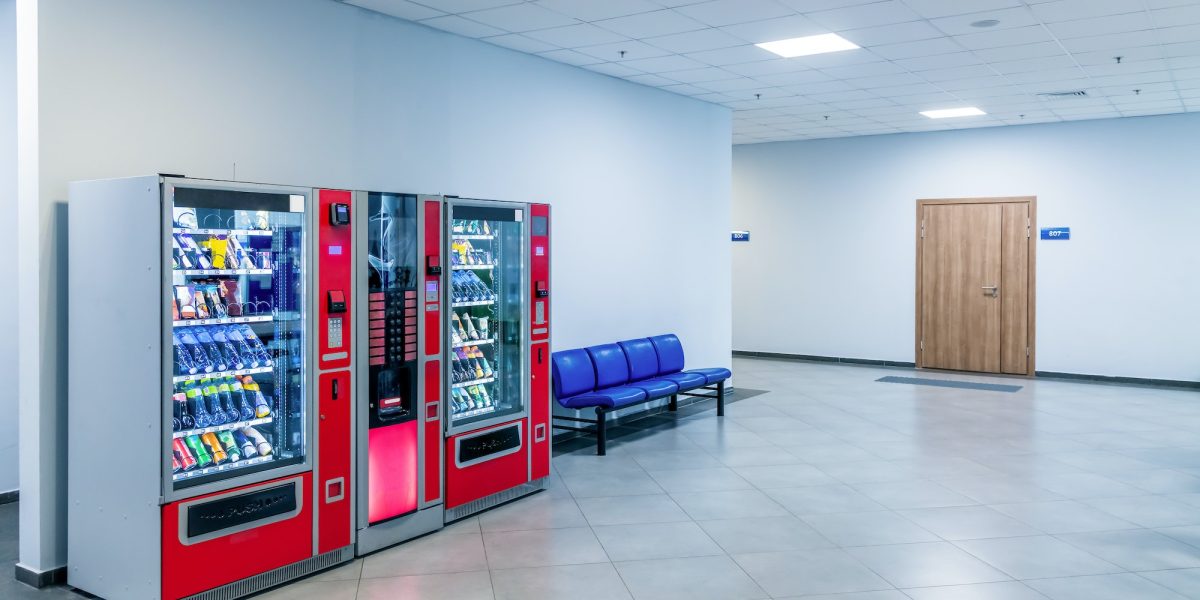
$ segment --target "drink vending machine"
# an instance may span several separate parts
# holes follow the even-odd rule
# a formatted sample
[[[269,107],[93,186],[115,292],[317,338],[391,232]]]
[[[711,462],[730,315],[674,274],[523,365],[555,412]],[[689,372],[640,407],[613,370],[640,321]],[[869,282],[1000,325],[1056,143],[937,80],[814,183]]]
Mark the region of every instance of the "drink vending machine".
[[[107,598],[235,598],[353,558],[355,482],[352,470],[353,246],[350,192],[151,176],[75,183],[70,186],[68,536],[68,584]]]

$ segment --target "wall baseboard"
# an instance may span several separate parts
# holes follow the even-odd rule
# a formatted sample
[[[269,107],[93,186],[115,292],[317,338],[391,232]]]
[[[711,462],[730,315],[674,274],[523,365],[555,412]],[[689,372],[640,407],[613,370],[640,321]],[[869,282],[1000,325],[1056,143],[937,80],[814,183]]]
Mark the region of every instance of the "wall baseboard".
[[[1097,375],[1044,371],[1035,371],[1035,377],[1043,379],[1052,379],[1067,380],[1075,382],[1192,390],[1200,390],[1200,381],[1190,381]],[[808,362],[880,366],[916,369],[915,363],[908,362],[795,354],[735,350],[731,353],[736,357],[759,358]],[[977,375],[973,373],[963,373],[967,375]]]
[[[66,566],[59,567],[45,571],[36,571],[17,563],[15,566],[15,578],[20,582],[35,588],[43,588],[51,585],[62,584],[66,583],[67,577],[67,570]]]
[[[0,492],[0,505],[1,505],[19,501],[19,490],[13,490],[5,492]]]
[[[739,357],[762,358],[816,362],[849,364],[873,366],[880,366],[904,368],[915,368],[915,363],[909,362],[854,358],[781,353],[733,350],[733,355]]]

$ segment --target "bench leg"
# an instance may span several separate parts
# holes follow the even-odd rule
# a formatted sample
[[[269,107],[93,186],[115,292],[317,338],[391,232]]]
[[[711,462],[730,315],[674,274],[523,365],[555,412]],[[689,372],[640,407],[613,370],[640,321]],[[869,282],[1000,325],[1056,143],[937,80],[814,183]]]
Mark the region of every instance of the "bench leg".
[[[724,416],[724,388],[725,382],[720,380],[717,387],[717,416],[721,417]]]
[[[673,412],[677,410],[677,394],[670,395],[668,410]]]
[[[597,455],[602,456],[606,455],[606,416],[603,407],[596,407],[595,411],[597,419]]]

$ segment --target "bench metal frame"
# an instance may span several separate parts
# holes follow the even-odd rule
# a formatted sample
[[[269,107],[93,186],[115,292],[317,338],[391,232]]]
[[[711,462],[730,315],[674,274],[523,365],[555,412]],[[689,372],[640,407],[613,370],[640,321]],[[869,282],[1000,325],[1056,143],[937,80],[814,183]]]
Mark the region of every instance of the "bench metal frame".
[[[597,435],[597,455],[602,456],[606,455],[606,415],[613,411],[604,407],[595,407],[596,419],[588,419],[575,417],[552,415],[552,428]],[[717,417],[724,417],[725,379],[715,384],[694,388],[686,392],[679,392],[669,396],[668,410],[674,413],[678,408],[678,396],[717,399]],[[590,428],[553,423],[554,420],[559,420],[590,424],[594,426]],[[715,393],[694,393],[699,390],[711,391]],[[644,400],[638,403],[649,402],[660,398]]]

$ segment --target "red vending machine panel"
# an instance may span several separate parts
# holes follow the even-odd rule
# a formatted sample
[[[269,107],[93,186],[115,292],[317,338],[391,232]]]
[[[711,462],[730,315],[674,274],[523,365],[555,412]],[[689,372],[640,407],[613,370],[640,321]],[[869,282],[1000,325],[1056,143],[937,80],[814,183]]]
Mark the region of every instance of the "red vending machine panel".
[[[531,450],[530,479],[537,480],[549,476],[551,459],[550,388],[550,244],[549,204],[530,204],[530,288],[531,303],[530,314],[531,365],[530,386],[531,393],[530,406]]]
[[[527,434],[527,420],[521,420],[485,428],[448,438],[445,455],[454,459],[447,461],[446,500],[447,510],[520,486],[528,481],[528,446],[525,442]]]
[[[441,284],[443,280],[442,239],[442,200],[423,200],[425,267],[423,309],[425,317],[424,342],[425,369],[424,458],[424,502],[429,505],[442,499],[442,437],[441,367],[442,335]]]

